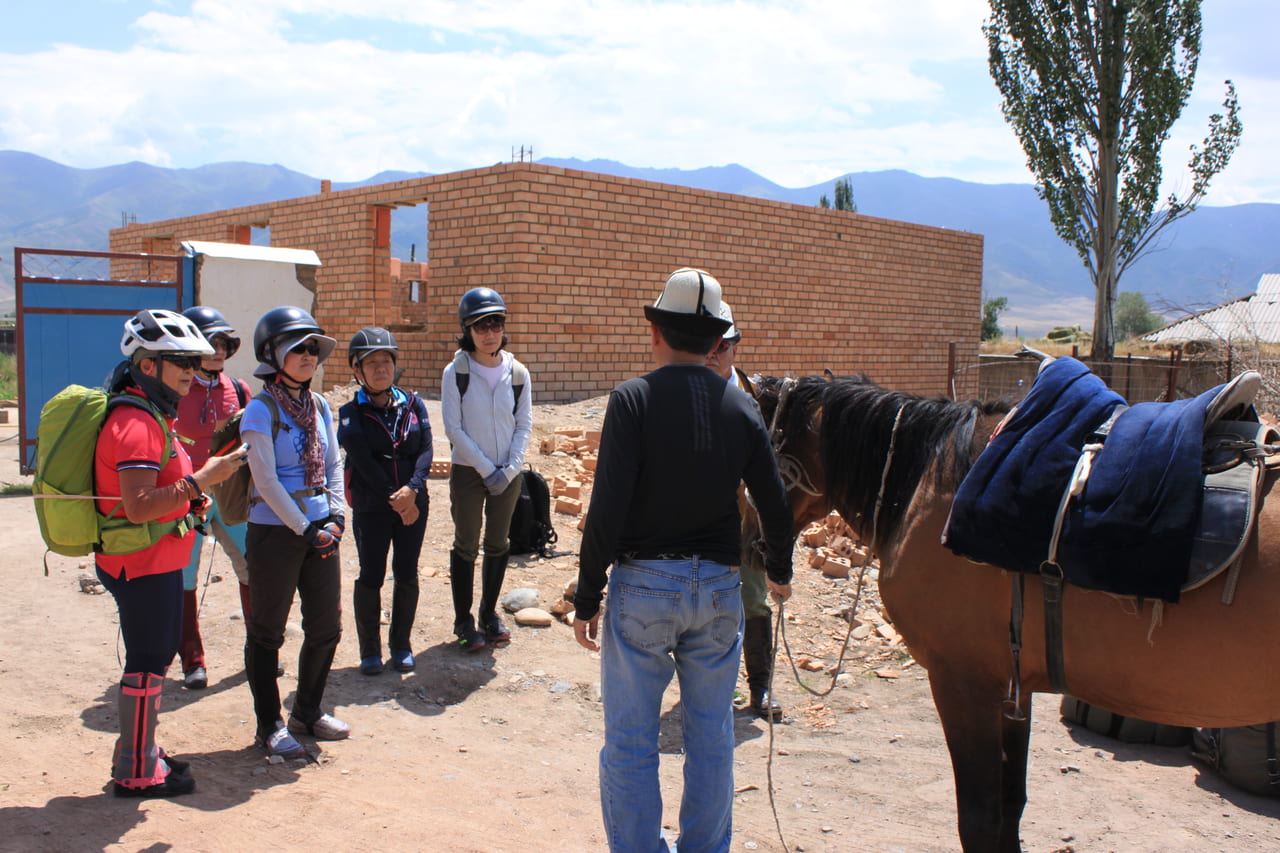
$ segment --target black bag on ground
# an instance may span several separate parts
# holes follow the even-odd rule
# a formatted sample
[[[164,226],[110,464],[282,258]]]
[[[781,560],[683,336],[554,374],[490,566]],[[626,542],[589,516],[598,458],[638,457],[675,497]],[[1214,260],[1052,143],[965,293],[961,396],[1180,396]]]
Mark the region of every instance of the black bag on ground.
[[[531,468],[527,468],[521,472],[521,492],[512,516],[509,536],[510,540],[510,553],[514,555],[536,554],[544,558],[552,555],[552,547],[558,537],[551,523],[551,503],[550,490],[543,476]]]
[[[1192,757],[1205,762],[1231,784],[1252,793],[1268,796],[1280,796],[1280,761],[1277,757],[1276,730],[1277,723],[1272,722],[1258,725],[1222,728],[1201,728],[1195,730],[1190,749]]]
[[[1063,696],[1060,712],[1065,721],[1083,726],[1090,731],[1128,743],[1148,743],[1163,746],[1180,746],[1188,744],[1192,740],[1193,728],[1158,724],[1137,718],[1116,714],[1085,702],[1073,696]]]

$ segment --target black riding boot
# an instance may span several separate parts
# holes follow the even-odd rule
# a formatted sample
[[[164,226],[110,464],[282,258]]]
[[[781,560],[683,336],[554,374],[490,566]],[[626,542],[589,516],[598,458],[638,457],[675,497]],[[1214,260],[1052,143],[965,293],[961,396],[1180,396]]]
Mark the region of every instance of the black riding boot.
[[[454,550],[450,552],[450,582],[452,598],[455,612],[455,624],[461,623],[471,618],[471,609],[473,605],[475,560],[466,560]]]
[[[281,705],[278,682],[279,653],[277,649],[270,649],[254,642],[250,639],[246,642],[245,655],[246,673],[254,703],[258,737],[265,740],[284,722],[281,718]]]
[[[509,551],[493,555],[485,555],[482,565],[482,591],[479,608],[480,630],[484,633],[486,641],[491,645],[509,643],[511,638],[510,632],[501,622],[495,612],[508,565]]]
[[[482,564],[482,590],[478,614],[483,622],[487,617],[495,614],[498,600],[508,564],[509,552],[503,552],[495,555],[485,555]]]
[[[381,659],[381,590],[366,585],[357,580],[353,588],[353,615],[358,639],[359,651],[363,669],[365,661],[371,658]]]
[[[476,651],[484,648],[486,644],[483,634],[476,630],[475,618],[471,613],[473,594],[475,561],[463,559],[455,550],[450,553],[450,584],[455,614],[454,631],[462,648],[467,651]]]
[[[782,720],[783,708],[774,701],[769,689],[769,685],[775,656],[772,637],[772,619],[768,616],[748,617],[744,622],[743,655],[747,673],[751,711],[762,719]]]
[[[389,644],[393,658],[403,662],[405,654],[411,652],[411,632],[415,620],[420,588],[415,584],[394,582],[389,633]]]

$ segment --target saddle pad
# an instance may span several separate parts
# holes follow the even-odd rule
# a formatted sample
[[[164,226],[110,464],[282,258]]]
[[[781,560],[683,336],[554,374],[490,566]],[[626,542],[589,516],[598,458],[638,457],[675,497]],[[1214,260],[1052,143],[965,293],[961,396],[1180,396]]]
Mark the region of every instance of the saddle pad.
[[[1167,404],[1141,403],[1124,411],[1112,426],[1083,491],[1069,504],[1057,558],[1067,583],[1119,594],[1177,601],[1186,579],[1201,495],[1200,453],[1204,430],[1204,412],[1218,388],[1194,398]],[[1123,401],[1079,361],[1061,357],[1046,366],[1008,423],[992,438],[957,491],[943,541],[957,555],[1012,570],[1037,573],[1048,556],[1059,504],[1084,444],[1097,436],[1091,435]]]

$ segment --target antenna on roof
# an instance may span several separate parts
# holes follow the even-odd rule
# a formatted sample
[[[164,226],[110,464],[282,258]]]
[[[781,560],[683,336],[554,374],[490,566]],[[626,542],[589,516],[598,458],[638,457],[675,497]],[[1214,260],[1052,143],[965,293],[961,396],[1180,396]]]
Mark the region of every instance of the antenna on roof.
[[[533,162],[533,148],[530,144],[527,148],[522,144],[517,151],[516,147],[512,145],[512,162],[526,162],[526,155],[528,162]]]

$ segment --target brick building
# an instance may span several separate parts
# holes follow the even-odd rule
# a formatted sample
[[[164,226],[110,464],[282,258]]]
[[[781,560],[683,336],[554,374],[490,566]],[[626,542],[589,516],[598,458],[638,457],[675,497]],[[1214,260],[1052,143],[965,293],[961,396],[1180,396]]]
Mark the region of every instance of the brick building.
[[[249,243],[253,228],[269,228],[270,245],[313,250],[320,256],[314,312],[320,324],[343,344],[364,324],[389,327],[401,343],[404,386],[438,394],[441,371],[455,348],[457,300],[470,287],[489,285],[501,290],[510,309],[511,348],[530,368],[539,402],[579,400],[605,393],[620,380],[650,370],[650,348],[641,306],[655,299],[669,271],[687,265],[708,269],[719,279],[745,337],[738,362],[750,372],[805,374],[829,368],[838,373],[866,372],[883,385],[924,393],[943,393],[947,386],[947,343],[956,342],[961,361],[975,360],[979,338],[983,243],[979,235],[830,210],[521,162],[334,192],[326,180],[317,195],[114,229],[110,236],[111,251],[176,253],[184,239]],[[398,207],[428,204],[429,234],[425,263],[405,263],[390,257],[391,216]],[[341,382],[347,375],[341,364],[332,364],[326,382]]]

